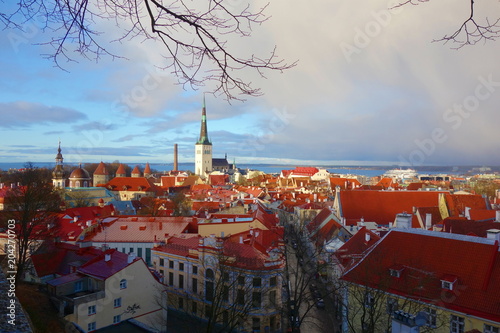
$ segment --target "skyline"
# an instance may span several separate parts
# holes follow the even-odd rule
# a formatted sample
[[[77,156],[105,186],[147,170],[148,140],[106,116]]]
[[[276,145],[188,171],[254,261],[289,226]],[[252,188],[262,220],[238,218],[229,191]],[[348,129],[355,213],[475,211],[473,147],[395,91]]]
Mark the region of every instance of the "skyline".
[[[468,8],[451,2],[437,3],[431,2],[388,11],[388,1],[376,1],[362,6],[345,2],[313,3],[292,8],[283,0],[271,2],[266,11],[270,19],[253,31],[252,37],[233,41],[236,48],[269,52],[276,43],[278,55],[290,62],[298,60],[297,66],[282,73],[266,73],[267,79],[261,79],[246,70],[242,74],[262,90],[265,95],[229,104],[220,97],[205,93],[208,131],[215,158],[227,155],[229,162],[316,165],[500,165],[498,127],[500,116],[495,107],[500,104],[500,71],[495,56],[500,48],[500,42],[488,42],[453,50],[451,44],[431,43],[435,39],[454,32],[462,23]],[[49,38],[33,21],[27,24],[25,33],[8,29],[0,31],[3,75],[0,79],[0,127],[3,137],[0,147],[0,162],[52,162],[60,139],[66,163],[120,161],[128,163],[172,163],[174,143],[179,144],[179,163],[194,162],[194,145],[199,135],[204,90],[183,90],[168,73],[155,70],[163,62],[151,43],[134,40],[123,44],[110,43],[110,48],[129,60],[102,58],[98,63],[80,59],[80,63],[65,63],[63,71],[41,56],[48,51],[45,46],[33,45]],[[496,4],[478,4],[477,19],[482,21],[486,13],[499,12]],[[106,34],[113,35],[112,26],[106,26]]]

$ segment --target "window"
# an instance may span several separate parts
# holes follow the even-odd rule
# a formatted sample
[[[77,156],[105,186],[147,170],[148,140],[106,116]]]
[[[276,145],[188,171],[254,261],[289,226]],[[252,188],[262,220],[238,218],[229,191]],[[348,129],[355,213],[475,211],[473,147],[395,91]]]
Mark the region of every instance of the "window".
[[[222,295],[222,299],[224,302],[228,302],[229,300],[229,286],[225,285],[223,286]]]
[[[121,322],[121,315],[115,315],[113,318],[113,324],[116,324]]]
[[[191,312],[196,315],[197,311],[197,305],[196,301],[192,301],[192,303]]]
[[[261,278],[253,278],[253,287],[261,287]]]
[[[120,279],[120,289],[126,289],[127,287],[127,281],[126,279],[122,279],[121,281]]]
[[[96,314],[96,306],[94,305],[90,306],[88,308],[88,315],[92,315]]]
[[[277,282],[277,277],[271,277],[270,280],[270,286],[276,286]]]
[[[205,308],[205,317],[209,318],[210,316],[211,318],[212,311],[212,307],[210,305],[206,305]]]
[[[142,251],[143,249],[142,248],[138,248],[137,251],[137,256],[142,258]]]
[[[273,307],[276,306],[276,290],[271,290],[269,293],[269,301],[270,303]]]
[[[402,270],[403,269],[389,269],[389,272],[390,276],[398,278],[401,276]]]
[[[198,267],[197,266],[193,266],[192,269],[192,273],[196,275],[198,272]]]
[[[427,324],[425,325],[432,327],[437,327],[437,316],[436,309],[430,308],[426,308],[425,311],[427,313],[428,317]]]
[[[184,263],[179,263],[179,271],[184,271]]]
[[[452,290],[453,290],[453,282],[442,280],[441,281],[441,285],[443,289]]]
[[[184,309],[184,299],[181,297],[179,297],[178,300],[178,305],[179,309],[182,309],[180,310]]]
[[[169,260],[169,268],[172,269],[174,268],[174,261],[170,260]]]
[[[114,306],[115,308],[120,307],[121,307],[122,303],[121,300],[122,302],[121,296],[120,298],[114,299]]]
[[[160,258],[159,263],[160,266],[164,266],[164,259],[162,258]]]
[[[96,330],[96,322],[90,322],[92,323],[88,323],[88,327],[87,331],[91,331]]]
[[[184,289],[184,276],[181,274],[179,274],[179,286],[178,286],[180,289]]]
[[[213,280],[214,278],[214,273],[212,269],[207,269],[205,275],[206,278],[210,280]]]
[[[389,314],[393,314],[397,309],[398,311],[398,303],[397,299],[393,298],[387,298],[386,311]]]
[[[214,297],[214,285],[213,281],[206,281],[205,284],[205,288],[206,300],[209,301],[213,301]]]
[[[500,328],[498,327],[485,324],[484,325],[483,333],[498,333],[500,332]]]
[[[76,281],[74,285],[74,292],[79,292],[83,290],[83,281]]]
[[[257,331],[257,332],[260,331],[260,318],[255,317],[253,318],[252,319],[252,330]]]
[[[130,249],[129,253],[133,253],[134,252],[134,248],[132,247],[130,247]]]
[[[237,293],[236,301],[238,305],[244,305],[245,299],[245,294],[244,290],[238,288]]]
[[[192,278],[192,291],[195,295],[198,291],[198,280],[196,278]]]
[[[365,306],[368,308],[372,308],[375,304],[375,299],[371,293],[367,293],[365,296]]]
[[[464,318],[459,316],[451,315],[450,320],[450,333],[464,333]]]
[[[241,275],[239,275],[237,280],[239,285],[244,285],[245,283],[245,277]]]
[[[261,304],[261,292],[253,292],[252,295],[252,307],[256,308],[260,308]]]
[[[169,272],[169,286],[173,286],[174,284],[174,277],[173,272]]]
[[[230,276],[228,272],[224,272],[223,275],[223,281],[225,282],[229,282]]]

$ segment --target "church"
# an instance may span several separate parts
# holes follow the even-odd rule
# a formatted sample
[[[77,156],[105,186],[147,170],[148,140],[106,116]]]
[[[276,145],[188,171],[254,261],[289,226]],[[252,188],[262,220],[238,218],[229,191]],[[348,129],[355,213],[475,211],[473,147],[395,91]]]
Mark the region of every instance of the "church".
[[[206,178],[208,174],[214,171],[227,172],[234,167],[230,164],[227,162],[227,153],[224,158],[212,158],[212,144],[208,136],[207,121],[205,99],[203,101],[200,134],[199,138],[195,145],[195,174],[203,178]]]

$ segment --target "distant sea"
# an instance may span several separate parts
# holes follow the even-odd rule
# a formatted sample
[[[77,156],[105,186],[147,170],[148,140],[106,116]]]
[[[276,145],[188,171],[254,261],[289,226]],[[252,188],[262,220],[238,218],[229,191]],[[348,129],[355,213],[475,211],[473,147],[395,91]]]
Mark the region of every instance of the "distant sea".
[[[398,168],[395,166],[315,166],[319,168],[326,168],[332,174],[352,174],[370,177],[379,176],[391,169]],[[472,166],[456,167],[434,166],[415,167],[415,169],[421,174],[464,174],[473,168]],[[259,170],[269,174],[277,173],[278,174],[283,170],[287,170],[294,169],[297,165],[262,164],[237,164],[238,167],[244,169]],[[173,169],[173,163],[150,163],[151,168],[155,171],[160,172],[169,171]],[[0,170],[19,169],[24,168],[26,163],[0,163]],[[51,169],[55,167],[55,162],[33,162],[33,166],[40,168],[47,168]],[[179,169],[194,172],[194,163],[179,163]],[[122,162],[132,167],[138,164],[143,170],[145,163],[130,163]]]

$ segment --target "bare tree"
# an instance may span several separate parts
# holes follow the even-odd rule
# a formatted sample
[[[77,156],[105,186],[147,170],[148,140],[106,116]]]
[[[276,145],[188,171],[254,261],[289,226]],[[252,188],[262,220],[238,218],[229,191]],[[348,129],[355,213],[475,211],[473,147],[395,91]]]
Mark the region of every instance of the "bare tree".
[[[451,33],[433,41],[446,43],[451,42],[456,45],[455,49],[459,49],[467,45],[473,45],[479,42],[494,41],[500,36],[500,18],[492,20],[486,17],[480,21],[478,19],[475,10],[475,0],[470,0],[470,5],[469,16],[465,18],[463,22],[458,29]],[[401,7],[407,5],[417,5],[420,3],[427,2],[430,0],[405,0],[393,7]]]
[[[252,315],[260,316],[264,313],[279,313],[281,309],[281,301],[279,303],[281,271],[279,267],[270,277],[270,270],[259,271],[245,269],[246,265],[254,266],[252,259],[238,257],[232,252],[234,249],[227,238],[217,238],[213,247],[208,247],[199,252],[196,263],[197,273],[191,276],[191,281],[186,281],[187,279],[183,273],[176,277],[174,272],[169,271],[165,277],[165,289],[168,294],[168,306],[171,311],[168,316],[176,316],[181,326],[184,325],[194,331],[210,333],[221,332],[233,332],[250,327],[249,319]]]
[[[30,257],[30,253],[36,249],[36,246],[44,240],[54,235],[57,231],[56,218],[56,213],[59,209],[60,199],[58,195],[54,190],[51,182],[47,181],[43,176],[44,172],[34,167],[28,163],[24,171],[17,173],[16,177],[17,183],[13,188],[9,189],[8,196],[9,207],[6,216],[9,220],[15,222],[15,226],[17,253],[17,265],[16,282],[20,281],[27,267]]]
[[[112,41],[103,39],[104,32],[96,30],[102,23],[112,23],[119,32],[119,37],[113,41],[124,42],[136,38],[140,40],[152,40],[162,46],[162,54],[169,63],[163,68],[176,75],[180,84],[196,88],[204,85],[204,81],[213,81],[217,84],[213,92],[223,94],[229,99],[239,99],[232,91],[247,95],[259,95],[261,90],[251,87],[250,83],[237,76],[238,71],[245,68],[251,68],[263,77],[266,70],[276,70],[281,71],[293,67],[296,63],[288,64],[277,57],[275,48],[266,56],[261,57],[254,54],[242,57],[238,55],[237,46],[231,45],[231,39],[251,36],[252,26],[259,25],[269,18],[263,13],[266,7],[255,9],[249,4],[242,7],[233,1],[221,0],[207,0],[203,4],[178,0],[147,0],[143,1],[125,0],[118,1],[104,0],[97,1],[81,0],[57,0],[53,1],[41,0],[19,0],[17,9],[12,12],[0,11],[0,19],[6,27],[21,29],[25,21],[38,20],[45,30],[52,31],[55,35],[48,41],[44,43],[53,47],[54,52],[46,56],[54,61],[57,66],[61,67],[61,60],[73,61],[73,50],[84,57],[98,60],[103,56],[120,57],[108,50],[107,44]]]

